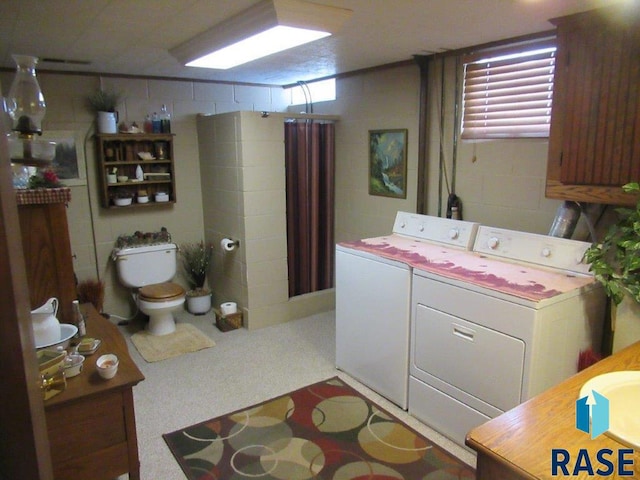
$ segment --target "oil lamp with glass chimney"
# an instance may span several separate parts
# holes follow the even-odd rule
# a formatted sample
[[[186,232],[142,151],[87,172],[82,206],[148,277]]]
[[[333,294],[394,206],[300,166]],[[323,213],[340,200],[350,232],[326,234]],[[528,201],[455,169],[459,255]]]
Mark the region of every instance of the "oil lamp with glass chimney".
[[[22,55],[12,55],[17,66],[16,74],[9,91],[7,99],[7,109],[12,121],[12,131],[9,135],[9,144],[12,164],[41,167],[49,165],[55,156],[55,143],[35,138],[42,134],[42,123],[46,110],[46,104],[36,76],[37,57]]]

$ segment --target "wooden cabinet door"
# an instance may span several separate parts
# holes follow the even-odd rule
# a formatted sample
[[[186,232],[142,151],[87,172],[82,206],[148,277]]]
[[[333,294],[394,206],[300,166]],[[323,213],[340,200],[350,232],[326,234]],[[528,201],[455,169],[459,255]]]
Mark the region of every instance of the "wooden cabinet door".
[[[558,45],[554,87],[554,100],[549,145],[547,197],[602,203],[634,204],[636,199],[621,192],[620,185],[640,179],[640,17],[620,10],[602,9],[553,20],[558,27]]]
[[[66,206],[63,202],[49,204],[19,205],[18,208],[30,297],[31,309],[37,308],[45,303],[48,298],[55,297],[59,300],[59,309],[58,318],[61,323],[72,323],[72,301],[77,298],[76,293],[75,279],[66,212]]]

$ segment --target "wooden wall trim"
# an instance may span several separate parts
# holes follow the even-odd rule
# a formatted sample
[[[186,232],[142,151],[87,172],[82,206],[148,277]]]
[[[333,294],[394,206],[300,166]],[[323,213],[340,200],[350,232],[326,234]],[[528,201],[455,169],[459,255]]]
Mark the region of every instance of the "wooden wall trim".
[[[0,261],[1,281],[0,310],[1,314],[0,331],[0,378],[5,400],[0,411],[0,477],[9,479],[53,480],[49,442],[47,435],[43,396],[40,390],[38,368],[30,316],[30,305],[15,194],[12,183],[12,175],[6,137],[2,130],[0,137],[0,232]]]

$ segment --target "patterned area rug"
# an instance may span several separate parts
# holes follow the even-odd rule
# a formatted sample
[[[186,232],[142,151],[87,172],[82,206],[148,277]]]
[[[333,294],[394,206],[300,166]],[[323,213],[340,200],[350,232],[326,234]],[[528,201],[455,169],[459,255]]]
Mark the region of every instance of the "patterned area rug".
[[[427,480],[474,479],[474,470],[446,452],[387,412],[335,377],[240,411],[200,423],[163,436],[187,477],[191,480],[268,479],[291,480],[317,479],[336,480]]]

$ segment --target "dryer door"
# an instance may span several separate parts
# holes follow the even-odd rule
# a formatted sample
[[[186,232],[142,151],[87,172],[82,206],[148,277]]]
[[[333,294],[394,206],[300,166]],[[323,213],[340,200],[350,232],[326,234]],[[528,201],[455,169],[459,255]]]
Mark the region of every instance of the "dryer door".
[[[417,377],[427,381],[429,374],[446,383],[503,411],[513,408],[520,403],[524,368],[525,345],[523,341],[421,304],[417,304],[415,315],[415,322],[412,371]]]

